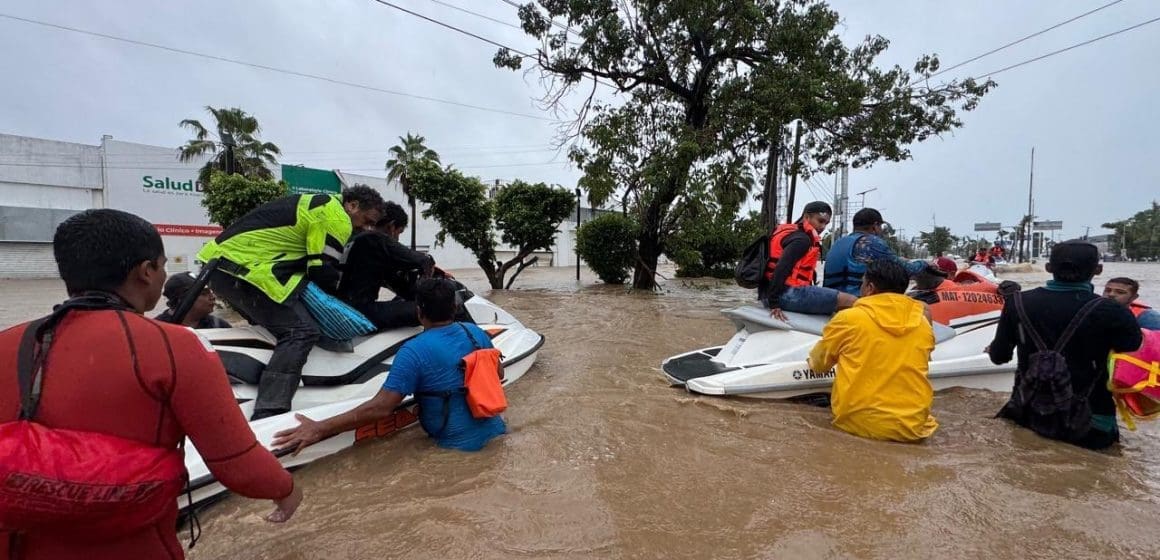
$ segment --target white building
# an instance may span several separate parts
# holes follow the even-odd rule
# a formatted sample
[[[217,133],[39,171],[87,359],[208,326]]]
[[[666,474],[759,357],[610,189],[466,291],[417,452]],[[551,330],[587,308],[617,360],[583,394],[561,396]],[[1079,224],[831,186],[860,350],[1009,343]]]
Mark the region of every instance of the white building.
[[[175,149],[119,141],[105,135],[98,146],[0,134],[0,278],[39,278],[57,276],[51,243],[56,227],[69,216],[89,208],[115,208],[136,214],[156,225],[163,236],[171,273],[191,269],[194,255],[203,244],[222,230],[210,222],[202,205],[197,175],[204,161],[178,162]],[[449,238],[444,246],[434,247],[438,224],[422,217],[422,204],[411,220],[417,236],[417,249],[429,251],[443,269],[476,268],[476,259],[468,250]],[[383,178],[295,167],[284,172],[288,176],[308,172],[333,176],[334,188],[362,183],[377,189],[385,198],[408,208],[400,186]],[[573,243],[575,223],[570,220],[563,223],[553,251],[538,253],[540,266],[575,266]],[[514,256],[513,248],[500,246],[497,255],[502,260]],[[284,166],[273,170],[275,176],[282,179]]]

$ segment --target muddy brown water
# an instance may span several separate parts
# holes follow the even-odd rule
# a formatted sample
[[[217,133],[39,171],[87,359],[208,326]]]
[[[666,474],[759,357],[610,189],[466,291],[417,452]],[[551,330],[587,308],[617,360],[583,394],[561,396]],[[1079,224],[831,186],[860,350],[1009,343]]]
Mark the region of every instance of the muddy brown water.
[[[303,468],[294,475],[307,496],[293,521],[280,527],[262,521],[271,504],[231,496],[202,515],[203,537],[189,556],[194,559],[499,558],[1001,558],[1160,558],[1160,426],[1150,423],[1124,435],[1123,447],[1112,453],[1095,453],[1048,441],[992,417],[1006,395],[956,388],[937,394],[933,410],[942,426],[927,444],[908,445],[866,441],[830,428],[828,409],[770,401],[695,396],[668,386],[658,371],[663,358],[691,349],[725,343],[732,330],[718,310],[746,302],[750,294],[724,282],[669,280],[660,294],[631,293],[587,278],[577,286],[570,270],[529,269],[511,292],[487,293],[480,275],[466,270],[460,277],[548,338],[535,367],[509,390],[508,434],[474,455],[437,449],[416,429],[346,451]],[[52,281],[3,281],[0,326],[32,318],[60,299],[60,284]],[[1109,264],[1104,276],[1127,275],[1143,280],[1145,298],[1160,302],[1160,265]],[[1029,287],[1043,283],[1045,273],[1005,274]]]

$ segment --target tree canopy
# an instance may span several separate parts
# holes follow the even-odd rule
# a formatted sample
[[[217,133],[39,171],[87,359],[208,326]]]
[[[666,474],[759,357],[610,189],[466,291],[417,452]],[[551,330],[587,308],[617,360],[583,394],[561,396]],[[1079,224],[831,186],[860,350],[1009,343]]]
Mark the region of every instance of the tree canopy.
[[[275,165],[281,152],[276,144],[261,141],[260,136],[261,129],[256,118],[239,108],[216,108],[206,105],[206,109],[214,120],[214,134],[196,119],[184,119],[178,125],[190,129],[195,136],[178,149],[178,160],[186,162],[208,154],[212,156],[199,172],[199,182],[204,186],[209,186],[212,171],[231,171],[253,179],[272,180],[273,176],[269,166]]]
[[[416,204],[412,191],[412,170],[417,162],[425,162],[441,163],[438,153],[425,145],[425,138],[420,135],[412,135],[409,131],[405,136],[399,138],[400,144],[393,146],[389,149],[390,156],[385,165],[388,181],[398,181],[407,200],[412,216],[415,215]],[[411,226],[411,248],[414,249],[416,245],[416,228]]]
[[[1103,224],[1103,227],[1114,231],[1109,247],[1112,253],[1118,256],[1134,260],[1151,260],[1160,259],[1160,203],[1153,201],[1150,208],[1137,213],[1128,219],[1110,223]]]
[[[290,188],[286,182],[269,179],[251,179],[239,174],[227,174],[215,170],[211,174],[208,184],[204,187],[201,205],[205,207],[210,220],[224,228],[228,227],[251,210],[265,203],[288,194]]]
[[[929,77],[940,68],[937,56],[922,56],[909,71],[898,66],[881,69],[874,62],[890,43],[877,35],[851,47],[842,43],[835,30],[840,16],[823,2],[812,0],[671,0],[541,0],[518,9],[523,30],[541,44],[529,60],[501,48],[494,60],[498,66],[516,69],[530,61],[550,81],[545,101],[558,102],[579,85],[605,83],[621,95],[618,103],[599,103],[590,95],[567,134],[582,137],[585,145],[573,148],[571,156],[585,174],[581,182],[595,205],[617,200],[637,217],[639,256],[633,283],[638,288],[653,288],[656,264],[679,217],[673,215],[674,206],[689,195],[689,184],[702,181],[721,194],[749,191],[755,183],[752,176],[771,143],[781,142],[785,127],[796,121],[804,128],[800,172],[833,171],[844,165],[863,166],[884,159],[897,162],[911,156],[907,145],[961,127],[958,111],[973,109],[994,83],[967,80],[930,84]]]
[[[932,256],[941,253],[948,253],[957,241],[956,236],[952,235],[948,227],[939,226],[935,226],[931,232],[920,232],[920,239]]]
[[[436,244],[443,244],[449,236],[472,252],[493,289],[507,289],[524,268],[533,264],[532,252],[552,248],[559,226],[575,209],[576,199],[571,192],[540,183],[532,184],[516,181],[500,189],[493,201],[487,197],[488,188],[477,178],[468,176],[452,168],[441,169],[438,164],[428,159],[415,162],[410,168],[412,192],[417,199],[428,205],[422,216],[436,219],[441,228],[436,235]],[[502,241],[515,249],[515,256],[504,263],[497,260],[497,242],[495,234],[497,227]],[[514,273],[505,285],[505,275],[514,268]]]

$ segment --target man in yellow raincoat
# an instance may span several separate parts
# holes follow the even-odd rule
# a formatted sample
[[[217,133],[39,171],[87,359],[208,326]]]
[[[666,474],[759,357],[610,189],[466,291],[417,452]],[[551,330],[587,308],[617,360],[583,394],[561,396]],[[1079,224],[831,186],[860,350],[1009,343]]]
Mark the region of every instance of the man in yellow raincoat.
[[[933,390],[928,379],[929,359],[936,342],[928,311],[923,303],[905,296],[909,275],[902,265],[889,259],[870,263],[863,278],[860,297],[852,308],[838,312],[824,329],[822,338],[811,351],[809,361],[812,370],[822,372],[837,366],[831,397],[834,426],[851,434],[873,439],[907,442],[919,441],[931,436],[938,426],[931,412]]]

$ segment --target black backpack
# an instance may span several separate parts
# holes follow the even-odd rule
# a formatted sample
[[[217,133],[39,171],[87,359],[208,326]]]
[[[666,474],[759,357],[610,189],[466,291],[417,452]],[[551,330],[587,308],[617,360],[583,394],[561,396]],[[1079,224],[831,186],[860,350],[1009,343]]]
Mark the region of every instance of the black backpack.
[[[1032,326],[1025,310],[1021,292],[1012,297],[1019,316],[1022,331],[1034,343],[1036,351],[1029,354],[1026,370],[1022,372],[1013,390],[1011,402],[1020,409],[1011,416],[1043,437],[1060,440],[1067,440],[1081,437],[1090,429],[1091,411],[1088,398],[1099,379],[1094,380],[1081,397],[1073,391],[1072,378],[1062,351],[1089,314],[1101,303],[1101,298],[1096,298],[1084,305],[1067,326],[1053,348],[1049,348]]]
[[[761,236],[746,247],[735,269],[735,281],[741,288],[752,289],[759,288],[764,281],[764,274],[768,264],[770,236],[766,234]]]

